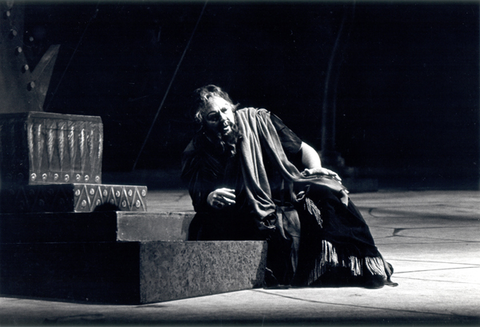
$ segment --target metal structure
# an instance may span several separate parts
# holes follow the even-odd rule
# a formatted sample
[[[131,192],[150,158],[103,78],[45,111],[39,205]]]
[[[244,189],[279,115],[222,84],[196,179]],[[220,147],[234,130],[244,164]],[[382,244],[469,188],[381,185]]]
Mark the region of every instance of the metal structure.
[[[51,45],[37,64],[33,68],[28,62],[24,52],[24,5],[11,0],[0,2],[0,113],[15,113],[31,111],[43,111],[43,106],[60,45]],[[33,35],[28,38],[29,43],[33,41]]]

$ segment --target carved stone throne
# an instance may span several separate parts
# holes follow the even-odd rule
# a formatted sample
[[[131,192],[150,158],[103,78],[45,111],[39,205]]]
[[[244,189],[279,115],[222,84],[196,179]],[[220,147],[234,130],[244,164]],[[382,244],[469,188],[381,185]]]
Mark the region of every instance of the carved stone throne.
[[[193,214],[182,212],[147,212],[147,188],[143,186],[102,184],[103,127],[101,117],[72,115],[41,112],[59,46],[52,46],[43,57],[32,73],[22,51],[23,25],[23,7],[11,1],[0,2],[1,19],[0,48],[0,295],[51,298],[66,300],[118,303],[148,303],[246,289],[262,285],[265,267],[266,243],[257,241],[231,242],[187,242],[188,227]]]

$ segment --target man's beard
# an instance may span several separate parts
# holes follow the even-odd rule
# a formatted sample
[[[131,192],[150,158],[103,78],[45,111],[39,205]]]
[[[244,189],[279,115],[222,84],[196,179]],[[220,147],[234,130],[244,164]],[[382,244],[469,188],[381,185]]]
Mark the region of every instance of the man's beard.
[[[231,123],[231,130],[226,133],[222,136],[221,143],[223,147],[225,153],[228,153],[231,157],[235,156],[236,152],[236,146],[238,141],[240,137],[240,134],[237,123]]]
[[[236,146],[238,141],[241,137],[241,133],[239,132],[238,125],[233,122],[229,122],[231,129],[225,133],[223,131],[219,131],[214,137],[208,138],[214,143],[214,147],[223,154],[225,154],[231,157],[235,156],[236,152]]]

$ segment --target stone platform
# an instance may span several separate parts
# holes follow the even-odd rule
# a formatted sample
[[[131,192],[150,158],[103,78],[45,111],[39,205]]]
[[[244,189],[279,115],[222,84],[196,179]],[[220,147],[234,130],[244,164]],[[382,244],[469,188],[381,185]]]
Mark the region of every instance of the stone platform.
[[[139,304],[162,301],[248,289],[261,286],[263,282],[267,247],[266,242],[255,241],[187,242],[189,225],[194,216],[194,212],[159,212],[98,211],[90,212],[6,213],[0,215],[0,294],[7,296],[19,296],[106,303]]]
[[[262,286],[264,275],[266,251],[266,242],[254,241],[212,241],[210,242],[102,242],[34,243],[0,244],[0,255],[2,262],[0,273],[1,286],[0,293],[4,295],[122,304],[139,304],[177,299],[249,289]]]
[[[150,213],[144,212],[99,211],[87,213],[10,213],[0,215],[0,295],[34,297],[62,300],[88,301],[105,303],[136,304],[162,301],[248,289],[262,286],[265,266],[267,243],[260,241],[232,241],[188,242],[188,228],[194,216],[193,212],[162,212]]]

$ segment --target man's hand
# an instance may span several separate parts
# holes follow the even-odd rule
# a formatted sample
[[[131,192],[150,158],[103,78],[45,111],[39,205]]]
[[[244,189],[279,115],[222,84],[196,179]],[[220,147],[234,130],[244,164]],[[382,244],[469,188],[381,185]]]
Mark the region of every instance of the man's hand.
[[[236,199],[235,190],[233,189],[225,188],[221,188],[213,191],[208,195],[207,199],[207,203],[214,208],[219,210],[233,205],[236,203]]]
[[[309,169],[308,168],[303,171],[302,174],[307,177],[307,176],[318,175],[323,175],[330,176],[339,181],[341,181],[341,179],[337,173],[331,170],[321,167],[317,168],[313,168]]]
[[[305,176],[320,175],[324,175],[329,176],[341,182],[341,178],[338,175],[338,174],[328,169],[321,167],[319,168],[306,169],[301,173]],[[346,206],[348,206],[349,201],[348,190],[345,189],[341,191],[341,195],[340,199],[342,203]]]

